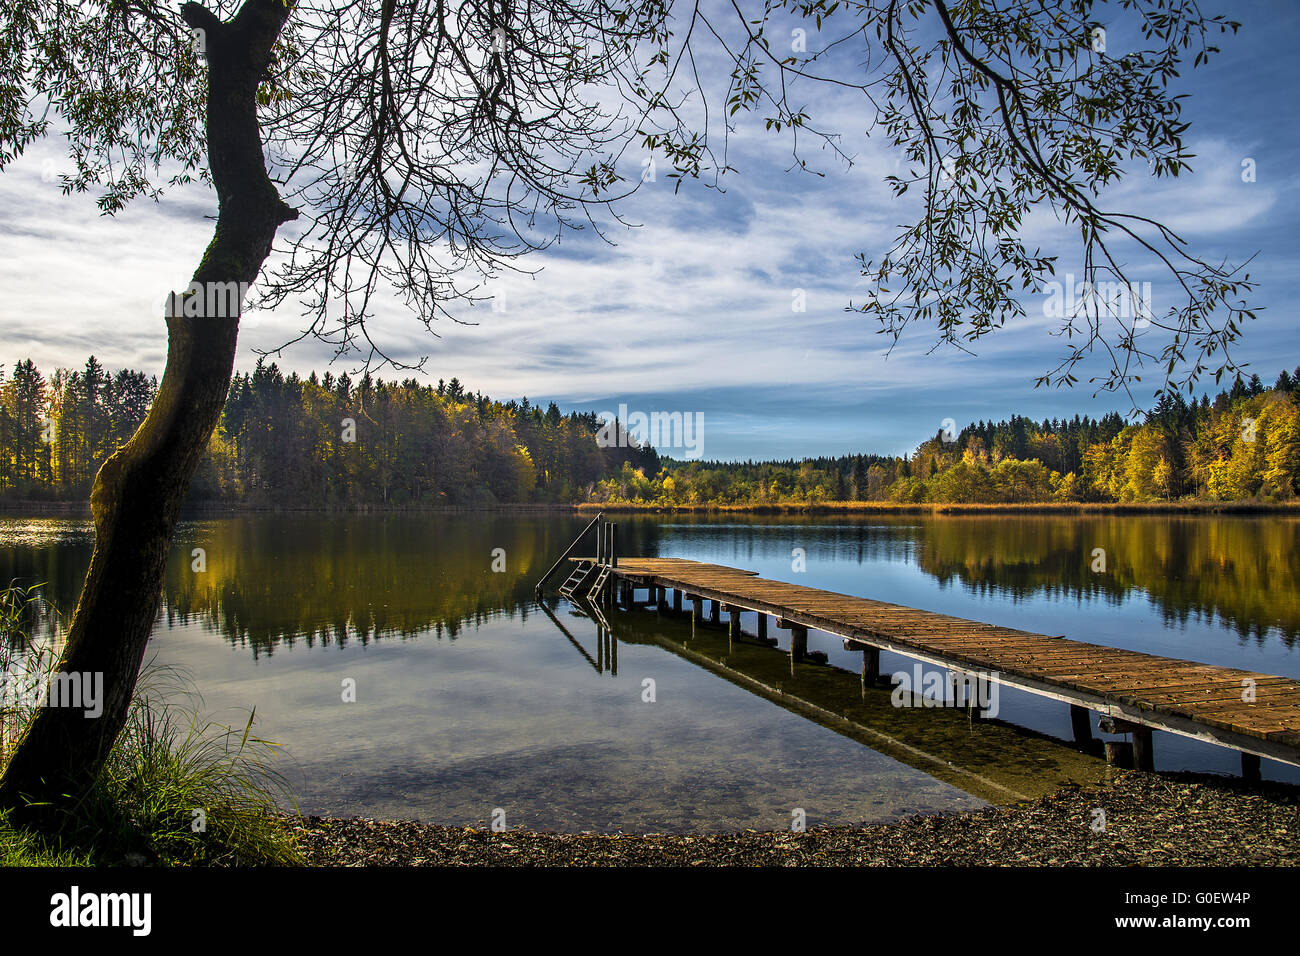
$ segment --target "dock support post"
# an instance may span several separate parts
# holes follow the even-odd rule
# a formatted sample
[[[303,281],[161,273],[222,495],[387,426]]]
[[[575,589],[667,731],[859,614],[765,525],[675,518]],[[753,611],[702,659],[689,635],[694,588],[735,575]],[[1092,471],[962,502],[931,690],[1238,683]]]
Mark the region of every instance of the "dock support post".
[[[617,567],[616,548],[616,525],[610,521],[607,525],[607,538],[606,563],[611,568]],[[611,577],[606,583],[600,597],[607,608],[615,605],[617,588],[617,577]]]
[[[720,603],[716,598],[710,601],[710,614],[709,619],[710,623],[715,625],[719,623]]]
[[[1106,762],[1108,766],[1130,769],[1133,765],[1133,746],[1127,741],[1105,741],[1104,745]]]
[[[766,640],[768,627],[768,615],[762,611],[758,612],[757,627],[757,635],[759,639]]]
[[[880,649],[872,646],[865,646],[862,651],[863,657],[861,676],[863,685],[869,687],[875,685],[879,679],[880,673]]]
[[[803,660],[807,653],[807,628],[799,625],[791,625],[791,657],[793,662],[799,662]]]
[[[978,701],[978,695],[968,695],[967,676],[956,670],[949,670],[949,676],[952,692],[953,706],[958,709],[970,709],[973,719],[978,719],[974,712],[979,710]]]
[[[987,719],[988,711],[986,704],[991,698],[991,691],[983,689],[986,685],[981,682],[985,680],[979,674],[950,669],[950,678],[952,682],[954,703],[958,707],[966,710],[970,721],[977,722]]]
[[[703,620],[703,600],[700,596],[696,595],[691,597],[692,607],[692,626]]]
[[[740,618],[741,612],[740,608],[731,605],[728,609],[730,618],[729,625],[729,636],[733,639],[740,636]]]
[[[682,592],[680,588],[673,590],[673,609],[674,613],[679,614],[682,612]]]
[[[1152,745],[1152,732],[1150,728],[1136,725],[1133,729],[1133,758],[1135,769],[1147,771],[1154,771],[1154,763]]]
[[[1099,727],[1102,732],[1132,734],[1133,739],[1131,743],[1124,743],[1107,741],[1104,746],[1108,764],[1135,768],[1139,770],[1154,771],[1152,732],[1151,727],[1104,715],[1099,721]]]
[[[1262,778],[1260,756],[1243,751],[1241,755],[1242,775],[1243,779],[1252,782],[1259,782]]]
[[[1091,728],[1091,719],[1090,712],[1087,708],[1072,704],[1070,704],[1070,714],[1074,741],[1082,749],[1090,749],[1093,739]]]

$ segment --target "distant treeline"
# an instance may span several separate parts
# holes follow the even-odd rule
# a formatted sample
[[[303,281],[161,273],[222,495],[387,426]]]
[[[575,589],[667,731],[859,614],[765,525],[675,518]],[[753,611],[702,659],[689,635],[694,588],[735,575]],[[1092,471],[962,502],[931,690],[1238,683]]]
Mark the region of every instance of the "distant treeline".
[[[545,502],[569,502],[586,498],[596,481],[627,466],[654,474],[660,466],[655,451],[624,440],[623,447],[600,448],[595,438],[603,423],[594,413],[562,413],[553,402],[545,410],[527,401],[497,402],[480,393],[469,394],[456,378],[433,386],[330,374],[301,378],[260,362],[253,372],[234,377],[223,416],[192,484],[191,500],[297,507]],[[157,380],[126,369],[109,376],[92,356],[82,371],[58,370],[47,380],[30,360],[19,361],[8,379],[0,368],[0,495],[30,499],[86,498],[98,467],[139,426],[157,390]]]
[[[867,454],[802,460],[723,463],[661,459],[653,449],[628,440],[597,443],[603,423],[595,413],[569,412],[469,393],[456,378],[435,385],[313,373],[304,379],[260,362],[254,371],[234,377],[223,416],[192,485],[191,500],[293,507],[464,505],[536,502],[596,502],[664,506],[847,502],[952,503],[1108,502],[1293,500],[1300,475],[1300,370],[1281,373],[1270,389],[1257,376],[1198,402],[1167,396],[1139,424],[1127,426],[1119,414],[1037,422],[1019,415],[1000,422],[977,422],[955,433],[941,431],[902,458]],[[85,500],[97,468],[142,422],[157,389],[157,380],[127,368],[110,375],[92,356],[81,370],[59,369],[47,380],[30,360],[17,362],[8,378],[0,367],[0,495],[18,499]]]
[[[656,505],[762,505],[792,502],[875,501],[905,503],[1153,502],[1188,499],[1286,501],[1296,497],[1300,468],[1300,370],[1282,372],[1271,389],[1256,376],[1216,395],[1188,403],[1181,395],[1164,398],[1140,424],[1129,425],[1115,412],[1096,420],[1085,417],[1037,422],[1019,415],[998,423],[980,421],[954,434],[940,431],[910,454],[896,458],[860,455],[782,462],[727,463],[665,460],[658,475],[628,468],[596,486],[594,501]]]

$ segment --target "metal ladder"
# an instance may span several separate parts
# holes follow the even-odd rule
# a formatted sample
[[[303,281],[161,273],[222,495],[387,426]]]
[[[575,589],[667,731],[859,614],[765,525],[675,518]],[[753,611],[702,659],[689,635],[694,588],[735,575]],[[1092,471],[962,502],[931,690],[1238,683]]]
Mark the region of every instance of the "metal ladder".
[[[611,566],[607,564],[600,566],[598,572],[587,591],[587,596],[590,601],[599,598],[611,572]]]
[[[599,529],[603,520],[603,514],[598,514],[569,545],[544,574],[535,584],[535,593],[540,598],[545,584],[561,567],[577,548],[588,533],[593,529]],[[575,586],[580,582],[574,581],[575,571],[565,583],[566,586]],[[565,596],[569,596],[567,591]]]
[[[596,533],[596,560],[581,560],[558,590],[561,595],[571,599],[580,591],[588,600],[603,593],[613,569],[617,566],[616,529],[614,524],[605,520],[603,514],[598,514],[572,542],[535,585],[535,593],[540,601],[545,582],[551,578],[574,552],[588,533],[594,529]]]
[[[596,565],[588,561],[581,561],[566,581],[559,588],[559,593],[568,598],[572,598],[574,594],[582,585]]]
[[[603,628],[607,632],[612,631],[609,622],[604,614],[601,610],[598,602],[590,600],[585,606],[590,611],[589,616],[595,621],[599,628]]]

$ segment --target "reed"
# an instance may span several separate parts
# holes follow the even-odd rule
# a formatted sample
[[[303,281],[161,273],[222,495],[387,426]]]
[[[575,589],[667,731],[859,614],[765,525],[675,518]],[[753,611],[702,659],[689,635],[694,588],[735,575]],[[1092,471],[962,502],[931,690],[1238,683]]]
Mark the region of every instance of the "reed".
[[[254,735],[255,709],[241,728],[200,719],[201,701],[180,672],[150,660],[142,670],[127,721],[107,761],[88,793],[38,832],[13,826],[6,811],[0,810],[0,865],[156,865],[290,865],[302,862],[291,832],[291,816],[281,811],[281,803],[294,801],[288,784],[277,768],[277,745]],[[47,676],[56,666],[54,653],[31,639],[29,606],[38,599],[39,589],[11,587],[0,592],[0,639],[6,667],[30,671],[37,664]],[[11,750],[33,712],[30,701],[7,702],[0,725]]]

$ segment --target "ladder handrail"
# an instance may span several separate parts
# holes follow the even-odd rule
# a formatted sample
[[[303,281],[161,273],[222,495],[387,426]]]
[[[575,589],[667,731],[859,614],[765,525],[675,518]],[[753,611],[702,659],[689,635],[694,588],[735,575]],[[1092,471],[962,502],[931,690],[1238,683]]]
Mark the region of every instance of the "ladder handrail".
[[[603,519],[603,513],[598,513],[596,517],[584,528],[563,553],[537,582],[535,586],[535,592],[540,594],[545,583],[574,551],[592,528],[597,526]]]

